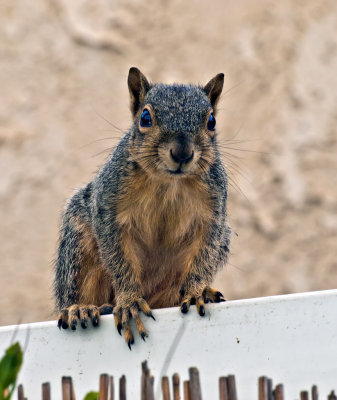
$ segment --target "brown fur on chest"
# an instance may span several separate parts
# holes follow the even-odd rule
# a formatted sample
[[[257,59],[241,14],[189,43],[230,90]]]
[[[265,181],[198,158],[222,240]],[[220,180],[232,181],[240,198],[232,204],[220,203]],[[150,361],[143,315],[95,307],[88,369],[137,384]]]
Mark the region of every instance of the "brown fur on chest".
[[[117,221],[121,229],[121,243],[126,259],[131,265],[141,285],[144,295],[151,307],[165,307],[177,305],[179,300],[179,291],[195,257],[204,243],[212,218],[211,200],[206,185],[199,180],[190,178],[159,180],[137,171],[125,181],[125,192],[118,204]]]

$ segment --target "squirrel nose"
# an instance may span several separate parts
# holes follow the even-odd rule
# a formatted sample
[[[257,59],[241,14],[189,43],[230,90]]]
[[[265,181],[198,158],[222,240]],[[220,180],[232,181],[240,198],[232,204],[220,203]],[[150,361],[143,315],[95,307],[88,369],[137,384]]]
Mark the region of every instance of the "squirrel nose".
[[[177,163],[186,164],[190,162],[193,158],[194,154],[193,147],[191,143],[181,144],[176,142],[171,145],[170,150],[170,155],[173,160]]]

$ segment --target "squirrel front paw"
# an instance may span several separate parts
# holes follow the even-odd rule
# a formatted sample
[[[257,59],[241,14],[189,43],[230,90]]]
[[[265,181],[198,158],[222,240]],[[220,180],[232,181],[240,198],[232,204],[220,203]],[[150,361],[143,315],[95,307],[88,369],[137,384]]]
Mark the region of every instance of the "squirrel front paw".
[[[148,337],[147,331],[145,329],[142,321],[139,314],[139,311],[142,311],[146,316],[151,317],[154,321],[155,319],[147,302],[142,298],[138,297],[133,299],[117,299],[117,303],[114,309],[114,313],[115,325],[120,336],[123,329],[125,340],[130,350],[131,350],[131,345],[134,344],[134,338],[133,333],[131,329],[130,322],[130,318],[134,319],[138,333],[145,342],[145,337]]]
[[[202,291],[201,295],[193,293],[188,292],[184,294],[184,298],[181,304],[181,312],[186,313],[189,311],[190,305],[196,304],[197,310],[200,316],[205,316],[205,303],[212,302],[218,303],[226,301],[222,293],[208,286],[206,286]]]
[[[114,308],[109,304],[105,304],[99,307],[94,305],[81,305],[75,304],[67,308],[61,310],[58,319],[58,325],[59,329],[66,329],[70,326],[72,330],[76,330],[78,323],[80,322],[82,328],[85,329],[88,327],[88,320],[91,319],[93,326],[96,327],[99,325],[100,315],[112,314]]]

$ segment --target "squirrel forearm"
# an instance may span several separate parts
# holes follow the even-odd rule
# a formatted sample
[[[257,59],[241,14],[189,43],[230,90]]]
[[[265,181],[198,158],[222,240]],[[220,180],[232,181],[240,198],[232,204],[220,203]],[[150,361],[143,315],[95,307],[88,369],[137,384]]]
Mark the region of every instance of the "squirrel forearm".
[[[206,286],[210,285],[216,273],[222,266],[226,264],[229,253],[230,235],[230,228],[225,225],[223,229],[219,229],[219,226],[214,224],[209,235],[208,239],[204,248],[202,248],[192,264],[190,269],[184,280],[184,292],[190,292],[201,293]]]
[[[103,263],[110,271],[112,278],[111,284],[116,296],[116,298],[120,296],[128,296],[128,294],[140,294],[140,286],[136,271],[129,261],[125,258],[125,253],[122,247],[121,238],[122,234],[120,229],[116,229],[115,217],[113,213],[98,207],[95,215],[93,219],[94,221],[95,234]]]

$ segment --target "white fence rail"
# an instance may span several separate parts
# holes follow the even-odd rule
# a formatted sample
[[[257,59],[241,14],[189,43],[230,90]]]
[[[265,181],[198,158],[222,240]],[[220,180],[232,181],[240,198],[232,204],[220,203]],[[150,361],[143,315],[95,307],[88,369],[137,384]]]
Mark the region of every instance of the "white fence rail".
[[[131,352],[116,331],[112,316],[103,317],[99,328],[90,327],[86,330],[69,331],[57,330],[56,321],[21,325],[15,338],[23,345],[29,335],[23,366],[19,376],[19,383],[23,383],[26,397],[30,399],[41,398],[41,383],[51,382],[52,400],[61,399],[61,376],[69,376],[73,378],[77,399],[82,399],[88,390],[98,390],[98,382],[100,373],[107,373],[114,376],[116,381],[124,373],[127,378],[127,399],[140,399],[141,362],[146,360],[155,378],[155,391],[160,382],[159,377],[178,372],[182,380],[188,378],[188,368],[195,365],[200,371],[203,400],[218,399],[218,376],[235,374],[239,399],[257,399],[257,380],[259,376],[266,375],[273,379],[274,383],[282,382],[285,386],[285,398],[292,399],[297,398],[300,391],[305,389],[309,390],[312,384],[317,384],[324,398],[333,388],[337,389],[337,290],[326,291],[235,301],[208,305],[206,317],[198,317],[194,306],[187,315],[182,315],[177,308],[154,310],[156,321],[143,317],[144,323],[150,333],[145,344],[138,336]],[[0,356],[10,343],[16,326],[0,327]]]

